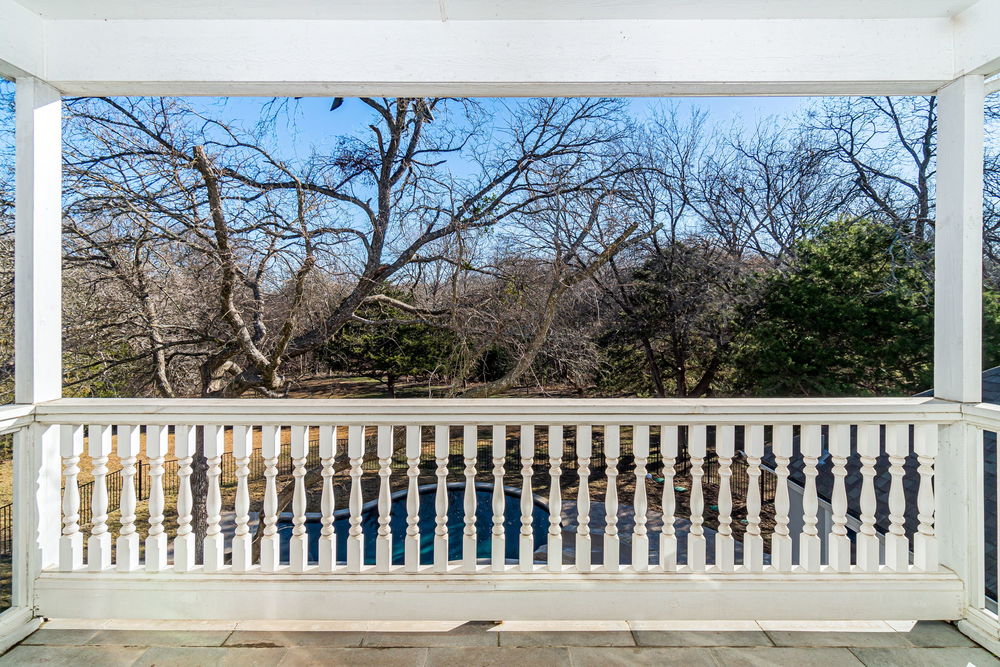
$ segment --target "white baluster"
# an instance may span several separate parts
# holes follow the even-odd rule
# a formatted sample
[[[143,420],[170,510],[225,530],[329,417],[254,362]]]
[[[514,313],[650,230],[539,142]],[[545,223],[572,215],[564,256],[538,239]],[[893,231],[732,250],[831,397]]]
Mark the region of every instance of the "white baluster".
[[[660,538],[659,555],[659,565],[667,572],[675,571],[677,567],[677,542],[675,526],[675,512],[676,504],[674,482],[676,458],[678,454],[678,426],[665,424],[660,426],[660,448],[663,465],[662,473],[664,479],[661,498],[663,521]]]
[[[604,430],[604,449],[606,460],[606,471],[607,483],[605,501],[605,509],[606,513],[604,543],[604,570],[610,572],[616,572],[620,570],[620,538],[618,534],[618,512],[619,508],[617,487],[618,465],[620,454],[620,427],[616,425],[605,425]]]
[[[192,462],[196,444],[194,426],[190,425],[174,425],[174,449],[178,464],[178,485],[177,504],[178,526],[174,541],[174,571],[181,573],[188,572],[194,568],[195,560],[195,537],[192,531],[192,509],[193,501],[190,480],[192,472]]]
[[[421,429],[420,425],[406,425],[406,432],[405,451],[407,459],[407,470],[408,484],[406,508],[407,512],[407,526],[404,541],[404,567],[406,572],[417,572],[420,566],[419,493],[418,478],[422,444]]]
[[[828,561],[832,569],[838,572],[849,572],[851,564],[851,544],[846,523],[848,507],[846,488],[847,462],[850,452],[850,424],[838,424],[829,426],[829,450],[831,458],[834,483],[831,501],[833,526],[828,537]]]
[[[590,467],[592,452],[592,425],[576,425],[576,452],[578,459],[578,474],[579,478],[577,506],[577,529],[575,551],[575,561],[578,572],[590,572],[592,565],[592,541],[590,527],[590,506],[591,502],[589,485]]]
[[[522,572],[531,572],[534,568],[533,512],[534,508],[532,480],[533,470],[534,444],[534,425],[522,425],[520,435],[520,453],[522,465],[522,485],[520,501],[520,518],[521,522],[519,544],[519,567]]]
[[[561,465],[563,453],[563,430],[561,425],[550,425],[548,431],[548,444],[550,468],[549,519],[547,546],[547,564],[550,571],[561,571],[563,565],[561,512],[562,508],[561,487]]]
[[[716,432],[716,454],[719,464],[719,489],[717,502],[718,512],[718,529],[715,541],[715,565],[721,572],[732,572],[735,568],[735,542],[732,529],[732,489],[731,485],[732,469],[732,460],[735,454],[735,427],[731,425],[718,425]]]
[[[748,485],[746,505],[747,511],[747,528],[744,540],[743,565],[749,572],[761,572],[763,568],[763,540],[760,527],[761,495],[760,479],[762,474],[761,467],[761,461],[764,451],[764,425],[747,425],[745,433],[745,451],[747,458]]]
[[[872,424],[858,425],[857,448],[861,465],[862,485],[860,499],[861,525],[856,542],[856,552],[857,564],[860,569],[867,572],[878,571],[880,546],[875,527],[876,495],[874,485],[875,465],[879,452],[879,426]]]
[[[647,518],[648,506],[646,488],[646,477],[649,452],[649,425],[635,425],[633,432],[633,452],[635,459],[635,490],[633,503],[635,516],[635,524],[632,541],[632,553],[631,557],[633,570],[646,572],[649,568],[649,541],[647,527]]]
[[[909,452],[909,428],[907,424],[889,424],[886,428],[886,452],[888,456],[890,477],[889,508],[889,531],[885,538],[885,560],[888,567],[895,571],[906,571],[909,566],[909,545],[905,530],[905,497],[903,483],[905,459]]]
[[[152,425],[147,427],[146,442],[146,453],[150,463],[150,490],[148,503],[149,519],[149,529],[145,544],[145,570],[150,573],[162,571],[167,567],[167,537],[163,526],[165,506],[163,483],[164,461],[168,450],[169,432],[168,426]]]
[[[691,524],[687,544],[687,565],[693,572],[704,571],[706,567],[706,539],[704,533],[704,499],[702,481],[704,474],[703,462],[707,452],[707,430],[705,425],[693,425],[688,427],[688,446],[691,463],[690,518]]]
[[[266,425],[262,427],[261,446],[261,453],[264,463],[265,489],[263,503],[263,522],[264,526],[260,543],[260,563],[261,571],[265,573],[272,573],[277,571],[280,563],[280,539],[277,528],[277,509],[278,501],[276,483],[278,472],[277,466],[281,448],[281,428],[274,425]]]
[[[790,536],[789,523],[790,501],[788,483],[790,458],[793,450],[793,429],[791,425],[783,424],[773,426],[773,438],[772,449],[775,460],[777,478],[774,503],[775,509],[775,525],[771,540],[771,566],[781,572],[790,571],[792,566],[792,540]]]
[[[448,507],[447,475],[450,451],[450,427],[446,425],[435,425],[435,454],[437,483],[436,487],[435,504],[434,572],[444,572],[448,571],[449,555]]]
[[[349,502],[349,532],[346,545],[347,555],[347,572],[352,573],[359,573],[364,563],[364,551],[363,530],[361,526],[361,510],[363,503],[361,484],[362,468],[365,447],[364,436],[364,427],[359,425],[351,425],[348,430],[348,453],[350,468],[351,484]]]
[[[505,505],[504,480],[505,470],[504,465],[506,454],[506,425],[494,425],[492,439],[492,448],[494,484],[492,499],[492,507],[493,513],[491,543],[491,571],[504,571],[506,559],[506,545],[504,521],[505,517]]]
[[[932,572],[937,571],[939,566],[937,542],[935,532],[935,495],[933,485],[934,479],[934,465],[938,449],[938,424],[917,424],[914,430],[914,451],[917,456],[918,472],[920,478],[917,502],[919,525],[914,540],[914,565],[924,571]]]
[[[236,466],[237,488],[234,506],[235,514],[235,531],[232,543],[232,571],[238,573],[246,572],[251,568],[252,558],[252,538],[249,531],[249,517],[250,501],[248,483],[250,457],[253,451],[253,428],[245,425],[235,425],[232,432],[232,452]]]
[[[92,526],[90,536],[87,541],[88,553],[88,569],[98,571],[111,567],[111,536],[107,526],[108,512],[108,496],[106,482],[108,470],[107,464],[112,444],[112,431],[110,426],[102,425],[90,425],[88,429],[88,444],[89,454],[92,459],[93,488],[91,502]]]
[[[221,458],[224,448],[225,431],[223,426],[209,424],[203,427],[204,453],[207,465],[207,480],[208,484],[206,502],[207,525],[203,548],[204,570],[208,572],[218,572],[223,568],[225,545],[220,523],[221,519],[221,492],[220,488]]]
[[[391,565],[392,541],[390,524],[391,518],[391,505],[390,484],[391,466],[393,447],[393,426],[381,425],[377,427],[377,441],[376,452],[379,464],[378,476],[380,480],[378,502],[378,526],[376,540],[376,571],[383,573],[388,572]]]
[[[337,565],[336,538],[334,526],[335,500],[333,481],[334,472],[334,463],[337,445],[337,426],[324,425],[319,428],[319,454],[322,466],[321,533],[318,542],[319,571],[323,573],[332,573]]]
[[[310,428],[306,426],[296,425],[291,427],[290,455],[293,467],[293,479],[292,520],[293,526],[289,544],[289,568],[292,573],[304,573],[308,567],[308,537],[305,525],[306,520],[307,500],[305,485],[306,463],[309,451]]]
[[[477,427],[473,425],[465,425],[463,431],[463,453],[465,466],[464,511],[463,552],[463,569],[468,572],[475,572],[477,563],[477,534],[475,520],[477,506],[475,488],[476,465],[478,445]]]
[[[800,426],[800,451],[803,458],[803,470],[805,481],[803,495],[803,528],[799,538],[799,563],[807,572],[819,572],[820,562],[822,550],[822,541],[818,534],[818,498],[816,484],[818,458],[822,453],[821,426],[816,424]]]
[[[78,480],[80,458],[83,452],[84,438],[84,427],[76,425],[62,425],[60,431],[61,436],[60,453],[63,459],[63,528],[60,540],[60,571],[72,571],[83,567],[83,537],[79,527],[80,511],[80,500]]]
[[[118,429],[117,442],[118,455],[122,464],[120,503],[119,502],[121,528],[116,544],[116,570],[126,572],[137,570],[139,566],[139,536],[136,530],[136,464],[140,446],[140,426],[119,425]]]

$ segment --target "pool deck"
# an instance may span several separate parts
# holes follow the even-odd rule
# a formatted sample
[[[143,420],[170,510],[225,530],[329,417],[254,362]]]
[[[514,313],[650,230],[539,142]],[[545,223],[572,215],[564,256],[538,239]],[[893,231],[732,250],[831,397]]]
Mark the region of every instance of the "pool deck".
[[[0,665],[185,665],[278,665],[479,666],[569,665],[579,667],[611,667],[615,665],[783,665],[836,667],[840,665],[901,666],[1000,666],[1000,661],[949,624],[941,622],[623,622],[455,622],[363,621],[339,622],[273,621],[89,621],[52,619],[0,658]]]

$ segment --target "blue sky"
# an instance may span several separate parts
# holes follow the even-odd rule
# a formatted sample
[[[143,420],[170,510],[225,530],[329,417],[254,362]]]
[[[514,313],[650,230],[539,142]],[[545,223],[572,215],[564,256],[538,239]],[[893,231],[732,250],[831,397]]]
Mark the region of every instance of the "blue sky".
[[[362,130],[370,122],[371,110],[356,98],[349,98],[334,112],[330,112],[331,98],[303,98],[295,102],[294,123],[281,123],[277,128],[279,145],[284,149],[290,149],[302,157],[308,155],[311,147],[322,145],[333,137]],[[773,117],[785,118],[793,116],[811,103],[809,98],[787,97],[705,97],[701,98],[631,98],[629,102],[633,115],[640,120],[648,116],[660,105],[673,102],[683,111],[699,108],[708,112],[710,123],[728,126],[734,122],[748,128],[754,127],[758,122]],[[213,116],[233,120],[250,127],[257,121],[264,105],[271,101],[267,98],[193,98],[188,101],[197,108],[202,107]]]

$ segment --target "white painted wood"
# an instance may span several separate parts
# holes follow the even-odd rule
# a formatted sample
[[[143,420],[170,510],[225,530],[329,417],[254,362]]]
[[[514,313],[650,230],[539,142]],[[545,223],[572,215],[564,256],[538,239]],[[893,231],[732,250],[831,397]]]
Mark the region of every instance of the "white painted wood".
[[[632,568],[636,571],[643,572],[649,570],[649,539],[646,525],[648,508],[646,492],[646,479],[650,434],[648,425],[636,425],[633,431],[633,452],[635,460],[635,489],[633,506],[635,515],[635,524],[632,540]]]
[[[764,454],[764,425],[751,425],[746,427],[745,436],[745,450],[748,467],[748,490],[746,503],[747,511],[747,529],[744,537],[743,552],[743,565],[750,572],[763,572],[763,538],[761,534],[761,460]]]
[[[803,497],[803,527],[799,539],[799,565],[809,572],[819,572],[822,553],[822,541],[817,530],[818,518],[818,500],[816,484],[818,458],[822,453],[821,426],[817,424],[808,424],[800,426],[800,452],[803,458],[805,482]]]
[[[578,460],[578,472],[579,478],[577,500],[577,528],[575,548],[575,564],[578,572],[590,572],[592,565],[592,540],[590,526],[590,510],[591,504],[589,479],[591,471],[590,465],[592,454],[592,424],[576,425],[576,452]]]
[[[848,502],[846,489],[847,461],[851,453],[850,441],[851,426],[843,424],[829,426],[829,450],[831,458],[834,483],[832,498],[832,529],[828,536],[828,558],[830,567],[839,572],[848,572],[851,566],[851,542],[848,534],[847,523]]]
[[[262,507],[263,513],[262,520],[264,526],[260,543],[260,567],[262,572],[271,573],[278,571],[280,563],[280,542],[277,530],[277,493],[276,478],[278,474],[277,465],[281,450],[281,426],[266,424],[262,427],[261,438],[261,454],[264,462],[265,488]]]
[[[87,543],[87,551],[88,569],[95,571],[102,571],[111,568],[111,537],[107,523],[109,510],[106,480],[108,469],[107,465],[112,446],[112,431],[110,425],[89,425],[88,430],[88,452],[92,460],[93,487],[91,504],[92,524]]]
[[[61,571],[73,571],[83,567],[83,540],[79,525],[80,513],[80,497],[78,485],[79,463],[84,444],[84,426],[68,425],[60,427],[60,452],[63,463],[63,494],[62,511],[63,529],[60,539],[59,562]]]
[[[771,540],[771,566],[779,572],[787,572],[791,570],[792,562],[792,540],[789,530],[789,520],[790,502],[788,484],[790,458],[793,452],[793,430],[791,425],[774,425],[772,434],[772,449],[775,460],[777,478],[774,504],[775,510],[775,525]]]
[[[448,425],[438,424],[435,428],[435,453],[437,485],[435,499],[434,572],[444,572],[448,571],[449,551],[447,479],[450,450],[450,431]]]
[[[676,497],[676,492],[674,487],[675,465],[678,452],[678,429],[676,425],[664,424],[660,426],[660,448],[663,461],[663,476],[664,480],[662,490],[661,503],[663,514],[663,525],[660,538],[659,565],[667,572],[677,570],[677,542],[675,525]]]
[[[203,567],[206,572],[217,572],[224,567],[225,538],[221,530],[221,512],[222,508],[220,482],[221,470],[221,456],[225,449],[225,428],[217,425],[204,425],[203,430],[204,453],[207,465],[207,480],[208,484],[206,502],[206,532],[203,544]]]
[[[130,618],[239,619],[268,617],[290,619],[405,620],[420,619],[454,621],[458,609],[471,618],[550,621],[555,609],[564,620],[605,620],[609,618],[645,620],[798,620],[877,620],[888,618],[925,619],[956,619],[962,617],[962,583],[953,573],[801,574],[790,576],[779,573],[725,575],[724,580],[701,573],[647,573],[641,577],[593,573],[584,574],[539,572],[527,575],[514,572],[446,578],[434,574],[416,575],[400,572],[395,575],[244,575],[238,578],[225,575],[173,576],[168,573],[156,577],[110,572],[104,574],[45,572],[37,585],[38,614],[53,617],[105,619],[107,608]]]
[[[856,540],[856,564],[862,571],[875,572],[879,565],[879,541],[875,528],[876,497],[874,485],[875,463],[880,451],[879,438],[879,426],[874,424],[862,424],[858,426],[857,441],[857,448],[861,466],[862,484],[860,499],[861,518],[862,524]]]
[[[375,6],[357,1],[343,2],[333,7],[323,0],[301,0],[293,4],[249,4],[240,0],[219,0],[210,4],[137,4],[128,0],[92,0],[84,6],[73,0],[19,0],[23,6],[50,19],[216,20],[237,17],[244,19],[287,20],[310,18],[324,20],[450,20],[454,21],[539,20],[595,20],[629,18],[693,20],[727,18],[756,20],[853,18],[862,19],[939,18],[961,14],[976,0],[914,0],[901,4],[868,3],[861,0],[817,0],[805,6],[796,0],[764,0],[748,5],[742,0],[703,0],[699,2],[680,0],[665,6],[655,0],[636,0],[626,5],[599,3],[582,4],[573,0],[553,0],[543,5],[519,0],[505,4],[501,13],[493,5],[476,2],[456,2],[444,7],[433,0],[387,0]]]
[[[195,538],[192,528],[192,517],[193,499],[190,479],[192,472],[192,463],[196,445],[195,436],[195,426],[180,423],[174,427],[174,451],[178,464],[178,481],[177,506],[178,525],[173,545],[174,571],[182,574],[193,569],[195,564]]]
[[[478,447],[478,440],[477,425],[468,425],[463,426],[463,454],[465,466],[464,474],[465,478],[463,502],[464,519],[462,561],[462,570],[468,572],[475,572],[477,567],[477,532],[475,522],[477,503],[475,488],[476,467]]]
[[[803,19],[741,20],[711,12],[707,20],[650,20],[649,15],[605,17],[601,20],[343,21],[288,19],[276,33],[273,21],[248,19],[238,15],[211,21],[173,19],[171,34],[163,34],[161,21],[126,20],[62,20],[45,22],[45,76],[68,94],[233,95],[410,95],[491,96],[514,95],[582,95],[879,94],[926,94],[955,76],[956,33],[948,17],[869,20],[840,15],[835,19]],[[361,56],[375,42],[391,45],[384,53]],[[454,63],[447,71],[429,77],[430,68],[441,62]],[[476,52],[504,54],[483,62],[467,55]],[[237,55],[246,44],[258,44],[251,58]],[[340,64],[334,73],[320,65],[334,60]],[[339,35],[336,46],[327,39],[332,32]],[[925,46],[916,53],[910,48],[914,42]]]
[[[887,398],[871,397],[867,398],[749,399],[454,399],[186,399],[59,399],[34,406],[35,420],[45,425],[86,424],[104,420],[119,424],[228,423],[239,422],[278,425],[332,423],[360,425],[381,424],[446,423],[451,419],[461,423],[524,424],[530,416],[535,423],[577,423],[650,424],[681,422],[687,424],[724,424],[877,423],[950,423],[963,419],[963,406],[947,400],[922,397]]]
[[[905,533],[904,516],[906,500],[903,486],[904,466],[905,459],[909,451],[909,428],[905,425],[894,424],[886,426],[886,453],[888,457],[890,480],[890,489],[888,501],[890,526],[888,533],[885,537],[885,564],[894,571],[905,571],[909,566],[909,544]]]
[[[932,425],[917,425],[914,430],[914,451],[917,457],[920,480],[917,501],[919,524],[914,539],[914,565],[919,569],[932,572],[938,570],[938,552],[935,525],[934,463],[938,450],[938,428]]]
[[[234,573],[248,572],[252,563],[252,537],[249,530],[249,516],[250,502],[248,482],[250,461],[253,451],[253,428],[246,425],[234,425],[232,431],[232,453],[236,467],[237,489],[234,505],[235,519],[235,527],[231,550],[231,566]]]
[[[715,543],[715,565],[721,572],[732,572],[735,567],[735,542],[732,529],[732,508],[733,504],[731,483],[732,471],[732,460],[735,454],[735,427],[731,425],[720,425],[716,431],[716,453],[719,462],[718,527]]]
[[[44,23],[41,17],[14,0],[0,0],[0,16],[5,17],[0,27],[0,75],[9,78],[32,76],[41,78],[44,74]]]
[[[333,572],[337,564],[337,545],[334,524],[334,516],[336,508],[333,478],[335,473],[334,463],[337,452],[337,426],[324,425],[319,428],[319,453],[322,468],[321,517],[321,532],[318,542],[319,571],[324,574]]]
[[[492,499],[492,508],[493,512],[491,542],[491,570],[497,572],[506,570],[506,539],[504,522],[506,508],[504,486],[506,447],[506,427],[501,425],[494,425],[492,436],[492,456],[494,481]]]
[[[377,443],[376,447],[379,466],[378,525],[376,540],[376,572],[388,572],[391,565],[392,541],[390,524],[391,518],[390,478],[391,474],[391,461],[393,450],[393,426],[381,425],[377,427]]]
[[[605,497],[605,523],[603,571],[608,572],[618,572],[621,566],[620,557],[620,538],[618,534],[618,516],[619,508],[617,482],[618,474],[618,465],[620,454],[620,426],[612,424],[604,426],[604,451],[606,462],[606,471],[607,485]]]
[[[406,506],[407,524],[406,533],[404,539],[404,564],[407,572],[416,572],[420,565],[420,540],[419,519],[420,497],[418,484],[419,468],[422,446],[422,438],[421,425],[407,425],[405,432],[405,452],[407,460],[407,472],[408,482]]]
[[[531,572],[534,568],[533,512],[534,506],[533,486],[532,485],[535,430],[534,425],[522,425],[520,429],[520,448],[522,483],[520,499],[520,519],[521,523],[519,538],[519,571],[524,572]]]
[[[562,524],[561,467],[563,452],[563,428],[559,425],[549,425],[548,432],[549,473],[550,478],[549,507],[549,521],[547,541],[547,564],[549,571],[558,572],[563,569],[563,555]]]
[[[1000,71],[1000,54],[992,27],[1000,24],[1000,4],[989,0],[980,0],[976,2],[971,2],[969,7],[957,15],[954,21],[956,34],[955,38],[958,73],[990,75]]]
[[[122,465],[120,500],[120,527],[119,536],[116,541],[116,570],[125,572],[137,570],[139,566],[139,536],[135,525],[136,515],[136,463],[140,448],[140,428],[131,426],[119,426],[117,436],[117,453]]]
[[[982,221],[983,207],[984,83],[981,75],[966,75],[938,91],[938,131],[936,185],[934,320],[935,326],[934,395],[939,398],[968,402],[981,402],[982,340],[981,328],[982,310]]]
[[[941,569],[947,569],[957,574],[965,584],[965,600],[971,611],[982,608],[987,615],[995,617],[984,609],[984,509],[985,503],[981,502],[984,485],[983,431],[971,424],[961,423],[941,427],[938,432],[938,454],[935,464],[935,523]]]
[[[704,571],[706,567],[706,539],[704,533],[704,498],[702,484],[704,473],[703,463],[707,452],[706,427],[699,425],[688,426],[688,449],[691,463],[690,516],[691,525],[688,537],[687,548],[687,564],[689,569],[695,572]]]
[[[62,228],[61,189],[62,105],[59,91],[37,79],[25,77],[17,80],[15,96],[15,216],[14,279],[15,402],[30,404],[57,399],[62,396],[62,345],[61,234]]]
[[[361,510],[363,502],[361,484],[360,480],[363,474],[362,466],[365,447],[365,430],[363,426],[353,425],[348,428],[348,452],[351,482],[349,501],[349,530],[346,546],[347,571],[354,573],[360,572],[364,562],[364,547],[363,530],[361,526]]]
[[[309,541],[305,525],[306,520],[307,500],[305,484],[306,462],[309,454],[310,428],[305,426],[296,425],[291,427],[290,455],[293,467],[292,534],[289,540],[289,566],[291,573],[303,573],[309,568],[308,547]]]
[[[146,455],[149,460],[150,488],[148,503],[149,521],[149,528],[145,542],[144,564],[146,572],[153,573],[162,571],[168,567],[167,538],[163,524],[164,520],[165,504],[163,478],[165,472],[164,463],[169,447],[169,430],[167,426],[149,425],[146,434]]]

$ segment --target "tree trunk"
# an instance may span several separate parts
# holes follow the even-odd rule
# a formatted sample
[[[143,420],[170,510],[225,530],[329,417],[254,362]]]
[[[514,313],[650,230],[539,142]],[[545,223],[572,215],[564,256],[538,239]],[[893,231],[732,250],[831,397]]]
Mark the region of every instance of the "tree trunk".
[[[665,397],[665,390],[663,382],[662,372],[657,361],[650,341],[646,335],[641,338],[641,343],[645,354],[651,377],[657,397],[661,398]]]

